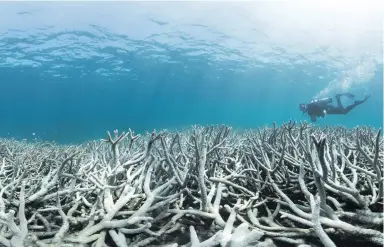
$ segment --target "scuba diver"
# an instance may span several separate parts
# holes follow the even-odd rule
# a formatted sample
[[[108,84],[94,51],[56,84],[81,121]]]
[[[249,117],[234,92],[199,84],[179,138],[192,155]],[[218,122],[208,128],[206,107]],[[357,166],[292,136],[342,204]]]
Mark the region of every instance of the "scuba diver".
[[[307,104],[300,104],[299,107],[303,114],[307,113],[310,117],[312,122],[316,122],[317,117],[321,117],[323,118],[328,114],[346,114],[358,105],[363,103],[371,96],[367,94],[363,100],[357,100],[352,104],[344,108],[340,100],[340,96],[345,96],[350,99],[354,99],[355,95],[348,93],[344,93],[342,94],[336,94],[337,106],[332,105],[332,98],[316,99]]]

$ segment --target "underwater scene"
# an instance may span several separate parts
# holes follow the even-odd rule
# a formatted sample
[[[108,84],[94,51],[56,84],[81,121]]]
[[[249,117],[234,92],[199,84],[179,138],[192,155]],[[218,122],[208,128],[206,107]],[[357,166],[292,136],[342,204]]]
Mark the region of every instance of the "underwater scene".
[[[383,4],[377,1],[216,1],[2,1],[0,5],[0,247],[137,247],[141,246],[182,247],[283,247],[383,246],[384,145],[383,134]]]

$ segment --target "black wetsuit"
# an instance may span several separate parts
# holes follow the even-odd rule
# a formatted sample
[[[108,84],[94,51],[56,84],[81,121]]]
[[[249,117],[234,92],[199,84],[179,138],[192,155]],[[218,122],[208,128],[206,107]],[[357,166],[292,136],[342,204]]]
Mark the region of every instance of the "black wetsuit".
[[[312,122],[316,122],[316,117],[324,117],[326,113],[327,114],[346,114],[358,105],[361,104],[367,100],[370,96],[366,96],[364,100],[359,101],[357,100],[352,104],[344,108],[340,100],[340,96],[345,96],[350,98],[354,98],[354,95],[349,93],[346,93],[342,94],[337,94],[336,96],[337,102],[337,106],[332,105],[330,101],[325,102],[319,101],[321,102],[312,102],[307,105],[307,112],[308,114],[311,118]]]

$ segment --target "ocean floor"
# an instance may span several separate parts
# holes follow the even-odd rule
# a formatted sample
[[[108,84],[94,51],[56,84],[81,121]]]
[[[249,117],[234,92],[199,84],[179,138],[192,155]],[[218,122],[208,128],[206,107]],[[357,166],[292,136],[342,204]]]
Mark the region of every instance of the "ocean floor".
[[[0,139],[0,246],[51,246],[116,246],[120,247],[143,246],[193,247],[212,246],[230,247],[273,246],[383,246],[383,175],[384,153],[381,131],[368,126],[362,126],[351,129],[340,127],[318,127],[305,123],[288,122],[280,126],[267,127],[234,133],[229,126],[193,126],[181,132],[165,130],[136,136],[133,131],[107,133],[105,139],[77,145],[61,145],[41,141],[29,142],[10,139]]]

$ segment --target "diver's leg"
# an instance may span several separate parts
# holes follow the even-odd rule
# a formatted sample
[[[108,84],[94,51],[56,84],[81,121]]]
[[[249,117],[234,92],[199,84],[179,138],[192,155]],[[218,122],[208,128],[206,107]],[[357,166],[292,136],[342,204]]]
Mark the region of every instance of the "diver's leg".
[[[340,98],[342,97],[340,96],[345,96],[351,99],[353,99],[355,96],[353,94],[349,93],[344,93],[340,94],[336,94],[337,104],[337,108],[339,108],[342,112],[344,109],[344,108],[342,104]]]
[[[344,109],[344,108],[341,102],[340,98],[342,95],[343,94],[338,94],[336,95],[337,103],[337,108],[341,109],[340,110]]]
[[[343,108],[343,113],[346,114],[358,105],[359,105],[365,102],[370,96],[371,95],[366,95],[364,99],[362,100],[356,100],[353,104],[349,106],[344,109]]]
[[[355,97],[355,95],[350,93],[342,93],[340,94],[336,94],[336,97],[345,96],[349,98],[350,99],[354,99]]]

